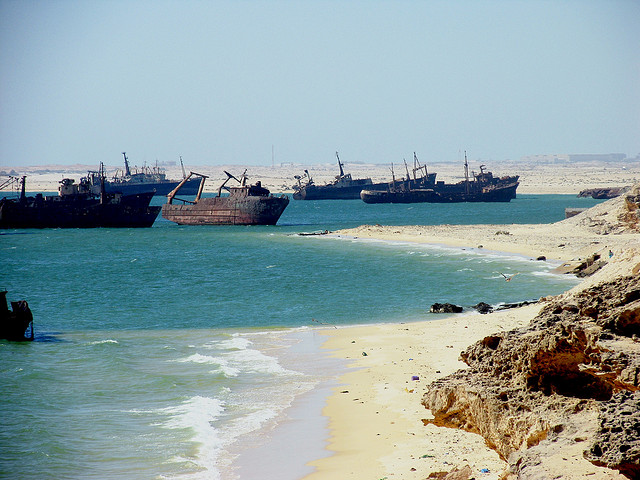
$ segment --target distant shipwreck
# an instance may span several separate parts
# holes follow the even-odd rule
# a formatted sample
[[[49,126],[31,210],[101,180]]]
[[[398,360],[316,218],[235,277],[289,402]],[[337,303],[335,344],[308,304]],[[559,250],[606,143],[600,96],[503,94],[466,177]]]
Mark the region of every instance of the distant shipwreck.
[[[395,178],[382,189],[372,188],[363,189],[360,194],[361,199],[366,203],[448,203],[471,202],[509,202],[516,197],[516,191],[519,184],[519,176],[494,177],[492,173],[486,170],[484,165],[480,165],[480,173],[471,172],[470,177],[467,157],[465,151],[464,180],[454,184],[448,184],[442,181],[436,181],[436,174],[427,172],[426,164],[421,167],[414,152],[414,160],[413,179],[407,170],[407,179],[396,182]],[[422,172],[419,177],[416,172]]]
[[[304,170],[305,176],[296,175],[297,184],[294,188],[293,199],[298,200],[355,199],[360,198],[361,191],[365,188],[383,188],[384,184],[373,184],[371,178],[357,179],[353,179],[350,173],[345,174],[343,169],[344,165],[340,159],[337,151],[336,156],[338,162],[339,174],[335,178],[335,180],[325,185],[319,185],[315,184],[308,171]]]

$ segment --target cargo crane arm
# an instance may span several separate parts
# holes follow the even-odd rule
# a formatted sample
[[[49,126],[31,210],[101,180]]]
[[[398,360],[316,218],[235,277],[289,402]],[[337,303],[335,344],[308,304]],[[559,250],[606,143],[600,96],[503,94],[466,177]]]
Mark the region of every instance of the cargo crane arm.
[[[205,175],[193,172],[190,172],[188,176],[187,176],[178,184],[176,188],[171,191],[167,196],[168,204],[172,204],[174,198],[177,193],[188,180],[194,175],[201,177],[201,181],[199,187],[198,192],[194,201],[188,203],[196,203],[199,201],[204,187],[205,179],[210,177]]]

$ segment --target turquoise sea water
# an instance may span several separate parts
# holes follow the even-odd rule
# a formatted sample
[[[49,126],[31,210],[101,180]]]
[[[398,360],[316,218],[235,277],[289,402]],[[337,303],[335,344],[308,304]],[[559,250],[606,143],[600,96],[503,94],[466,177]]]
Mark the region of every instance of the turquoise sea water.
[[[246,463],[246,456],[291,422],[289,406],[332,381],[341,365],[318,352],[323,339],[315,329],[321,323],[338,325],[434,319],[427,311],[433,302],[451,302],[468,307],[482,301],[492,304],[532,299],[566,290],[577,282],[574,278],[550,274],[553,264],[480,251],[322,236],[299,236],[295,233],[345,228],[365,224],[408,225],[412,224],[545,223],[563,219],[565,207],[590,207],[597,201],[559,195],[522,195],[508,204],[459,204],[367,205],[360,201],[292,201],[276,227],[182,227],[159,218],[151,229],[39,230],[0,231],[0,288],[7,288],[9,300],[26,299],[35,315],[36,342],[22,344],[0,341],[0,478],[185,478],[238,479],[237,464]],[[300,478],[309,459],[293,455],[274,478]],[[501,273],[518,273],[517,282],[504,282]],[[319,417],[319,408],[308,416]]]

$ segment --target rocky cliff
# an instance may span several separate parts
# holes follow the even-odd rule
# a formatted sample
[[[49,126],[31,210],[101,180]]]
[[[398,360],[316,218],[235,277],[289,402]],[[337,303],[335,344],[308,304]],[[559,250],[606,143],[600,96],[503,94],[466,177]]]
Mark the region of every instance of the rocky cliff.
[[[636,275],[617,279],[548,303],[527,328],[489,336],[473,345],[460,355],[469,367],[432,384],[422,401],[435,417],[425,423],[465,429],[482,435],[488,444],[510,463],[512,473],[521,478],[546,478],[554,472],[540,460],[542,452],[561,448],[577,450],[594,464],[617,470],[629,478],[640,478],[640,343],[637,336],[640,332],[640,277]],[[531,449],[545,442],[544,448]]]

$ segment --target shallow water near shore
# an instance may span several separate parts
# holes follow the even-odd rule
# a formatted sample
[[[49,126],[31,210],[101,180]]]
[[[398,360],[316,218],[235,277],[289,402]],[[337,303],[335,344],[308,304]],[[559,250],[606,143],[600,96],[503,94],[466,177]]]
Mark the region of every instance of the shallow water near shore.
[[[267,459],[287,444],[297,444],[296,431],[312,429],[311,437],[321,436],[322,423],[305,426],[303,416],[320,418],[319,402],[312,392],[326,392],[344,366],[320,353],[318,326],[427,320],[435,317],[427,311],[434,302],[452,302],[469,308],[480,301],[491,304],[528,300],[562,292],[577,283],[575,278],[551,274],[554,265],[522,257],[434,246],[294,234],[352,227],[364,224],[398,224],[547,223],[563,219],[565,207],[589,207],[598,202],[564,195],[524,195],[507,204],[409,205],[367,205],[360,201],[292,201],[276,227],[182,227],[159,218],[151,229],[39,230],[9,230],[0,234],[0,287],[9,289],[8,300],[26,299],[35,315],[36,342],[23,344],[0,341],[0,416],[0,478],[239,478],[254,478],[248,470],[236,470],[251,457]],[[296,479],[305,473],[305,462],[322,455],[322,437],[275,466],[279,479]],[[506,283],[502,274],[519,273],[515,281]]]

